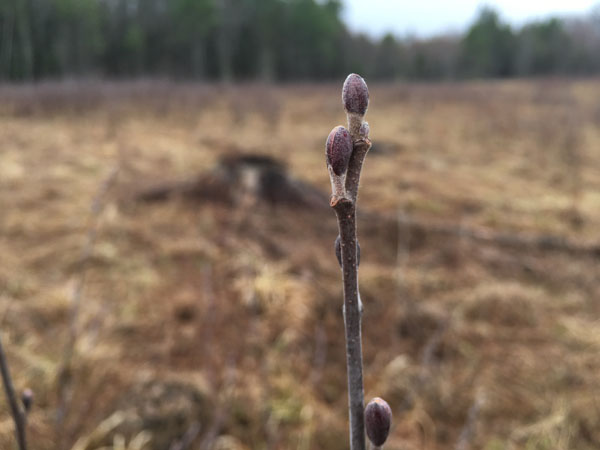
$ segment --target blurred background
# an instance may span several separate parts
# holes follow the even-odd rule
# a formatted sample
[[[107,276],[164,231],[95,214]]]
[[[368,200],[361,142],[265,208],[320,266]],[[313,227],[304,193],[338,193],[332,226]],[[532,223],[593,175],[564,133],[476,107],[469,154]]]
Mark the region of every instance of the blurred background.
[[[0,0],[0,331],[17,392],[30,388],[36,396],[26,425],[31,448],[43,450],[148,450],[349,449],[341,275],[332,249],[338,227],[328,203],[330,185],[324,159],[324,142],[332,127],[345,122],[340,89],[348,72],[360,73],[370,86],[369,120],[373,145],[364,167],[359,206],[360,272],[366,400],[379,395],[389,402],[395,416],[386,449],[596,449],[600,447],[600,238],[600,7],[585,1],[422,2],[346,0]],[[14,449],[14,430],[4,395],[0,403],[0,449]]]
[[[542,2],[501,1],[496,5],[479,5],[479,1],[463,0],[443,6],[429,0],[412,6],[405,2],[350,0],[346,4],[338,0],[4,0],[0,6],[1,45],[0,50],[0,78],[12,81],[90,77],[110,78],[165,77],[172,79],[289,81],[294,80],[334,80],[352,71],[359,72],[373,81],[407,79],[449,80],[470,77],[516,77],[548,75],[591,75],[600,72],[600,7],[587,0]],[[503,4],[511,15],[504,17],[501,12]]]

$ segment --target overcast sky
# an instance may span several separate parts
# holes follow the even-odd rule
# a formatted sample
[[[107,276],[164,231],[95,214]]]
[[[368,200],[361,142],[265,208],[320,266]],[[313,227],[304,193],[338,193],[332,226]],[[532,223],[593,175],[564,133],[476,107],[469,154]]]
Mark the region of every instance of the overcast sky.
[[[375,36],[379,36],[388,31],[401,35],[410,33],[425,37],[446,31],[459,31],[463,29],[471,22],[480,6],[484,4],[495,6],[502,14],[504,18],[516,24],[520,24],[529,18],[544,17],[554,14],[565,14],[583,12],[587,11],[600,2],[600,0],[501,0],[492,1],[471,0],[345,0],[344,18],[352,30],[366,32]]]

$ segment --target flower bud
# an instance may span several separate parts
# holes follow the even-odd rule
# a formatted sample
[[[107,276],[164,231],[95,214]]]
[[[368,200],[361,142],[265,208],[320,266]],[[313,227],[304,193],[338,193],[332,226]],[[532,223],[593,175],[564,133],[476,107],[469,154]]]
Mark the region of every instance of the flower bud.
[[[356,74],[350,74],[346,79],[343,86],[342,97],[344,107],[347,113],[357,114],[363,116],[367,111],[369,100],[369,94],[367,85],[363,78]]]
[[[34,397],[33,391],[28,388],[23,391],[21,395],[21,399],[23,406],[24,409],[26,413],[29,412],[32,406]]]
[[[335,251],[338,262],[340,266],[341,269],[342,267],[341,244],[341,239],[340,235],[338,235],[335,241]],[[357,240],[357,266],[361,265],[360,264],[360,246]]]
[[[352,154],[353,148],[352,140],[347,129],[342,126],[337,126],[332,130],[327,139],[326,146],[326,156],[328,165],[330,165],[337,176],[341,176],[347,169],[351,154]]]
[[[370,127],[368,123],[369,122],[363,122],[359,130],[359,134],[361,138],[365,139],[369,137]]]
[[[391,422],[392,412],[388,404],[382,399],[377,397],[371,400],[365,408],[365,422],[367,435],[374,446],[379,447],[384,444],[388,436]]]

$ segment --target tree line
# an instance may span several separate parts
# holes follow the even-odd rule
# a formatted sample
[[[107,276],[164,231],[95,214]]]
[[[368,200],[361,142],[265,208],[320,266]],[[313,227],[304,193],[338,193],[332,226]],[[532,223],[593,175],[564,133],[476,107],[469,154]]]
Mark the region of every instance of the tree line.
[[[442,35],[428,39],[402,38],[388,34],[379,39],[350,31],[341,19],[342,0],[1,0],[0,5],[0,79],[13,81],[73,77],[129,78],[142,76],[216,80],[260,80],[274,81],[332,79],[342,77],[349,72],[358,72],[372,79],[447,79],[555,75],[588,75],[600,73],[600,6],[580,17],[544,19],[516,28],[504,21],[498,12],[490,8],[483,8],[465,33]]]

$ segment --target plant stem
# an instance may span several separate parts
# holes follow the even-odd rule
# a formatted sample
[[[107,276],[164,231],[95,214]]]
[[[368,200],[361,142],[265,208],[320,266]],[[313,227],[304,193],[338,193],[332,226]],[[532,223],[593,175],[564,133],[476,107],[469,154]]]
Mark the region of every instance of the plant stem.
[[[361,321],[362,307],[358,285],[358,247],[356,217],[356,207],[360,177],[364,159],[371,146],[368,136],[369,126],[363,121],[368,105],[368,89],[363,79],[354,73],[346,78],[342,92],[342,98],[348,121],[348,130],[341,127],[334,127],[327,140],[326,147],[327,163],[332,185],[332,193],[330,205],[336,213],[339,231],[339,251],[336,244],[336,254],[342,268],[344,307],[343,312],[345,329],[350,427],[350,450],[366,450],[365,436],[364,395],[362,365]],[[342,165],[346,160],[347,166]]]
[[[12,382],[6,357],[2,344],[1,337],[0,340],[0,370],[6,395],[8,400],[16,431],[16,436],[19,450],[26,450],[25,420],[25,415],[18,403]]]
[[[361,314],[359,304],[357,261],[356,209],[354,202],[343,199],[333,206],[337,216],[339,229],[342,259],[345,333],[346,341],[348,386],[351,450],[365,450],[364,409],[364,400],[362,366],[361,321]]]
[[[346,189],[351,197],[355,207],[357,201],[359,184],[363,163],[367,153],[371,147],[371,142],[367,139],[358,139],[353,135],[354,142],[352,155],[349,162],[346,178]]]
[[[364,407],[364,394],[362,368],[361,312],[360,298],[358,286],[357,239],[356,214],[356,202],[361,171],[364,159],[371,145],[369,139],[359,139],[354,141],[354,149],[350,160],[346,177],[346,189],[351,198],[340,198],[331,205],[336,212],[340,237],[342,264],[344,304],[344,316],[347,358],[347,365],[351,450],[365,450]]]

